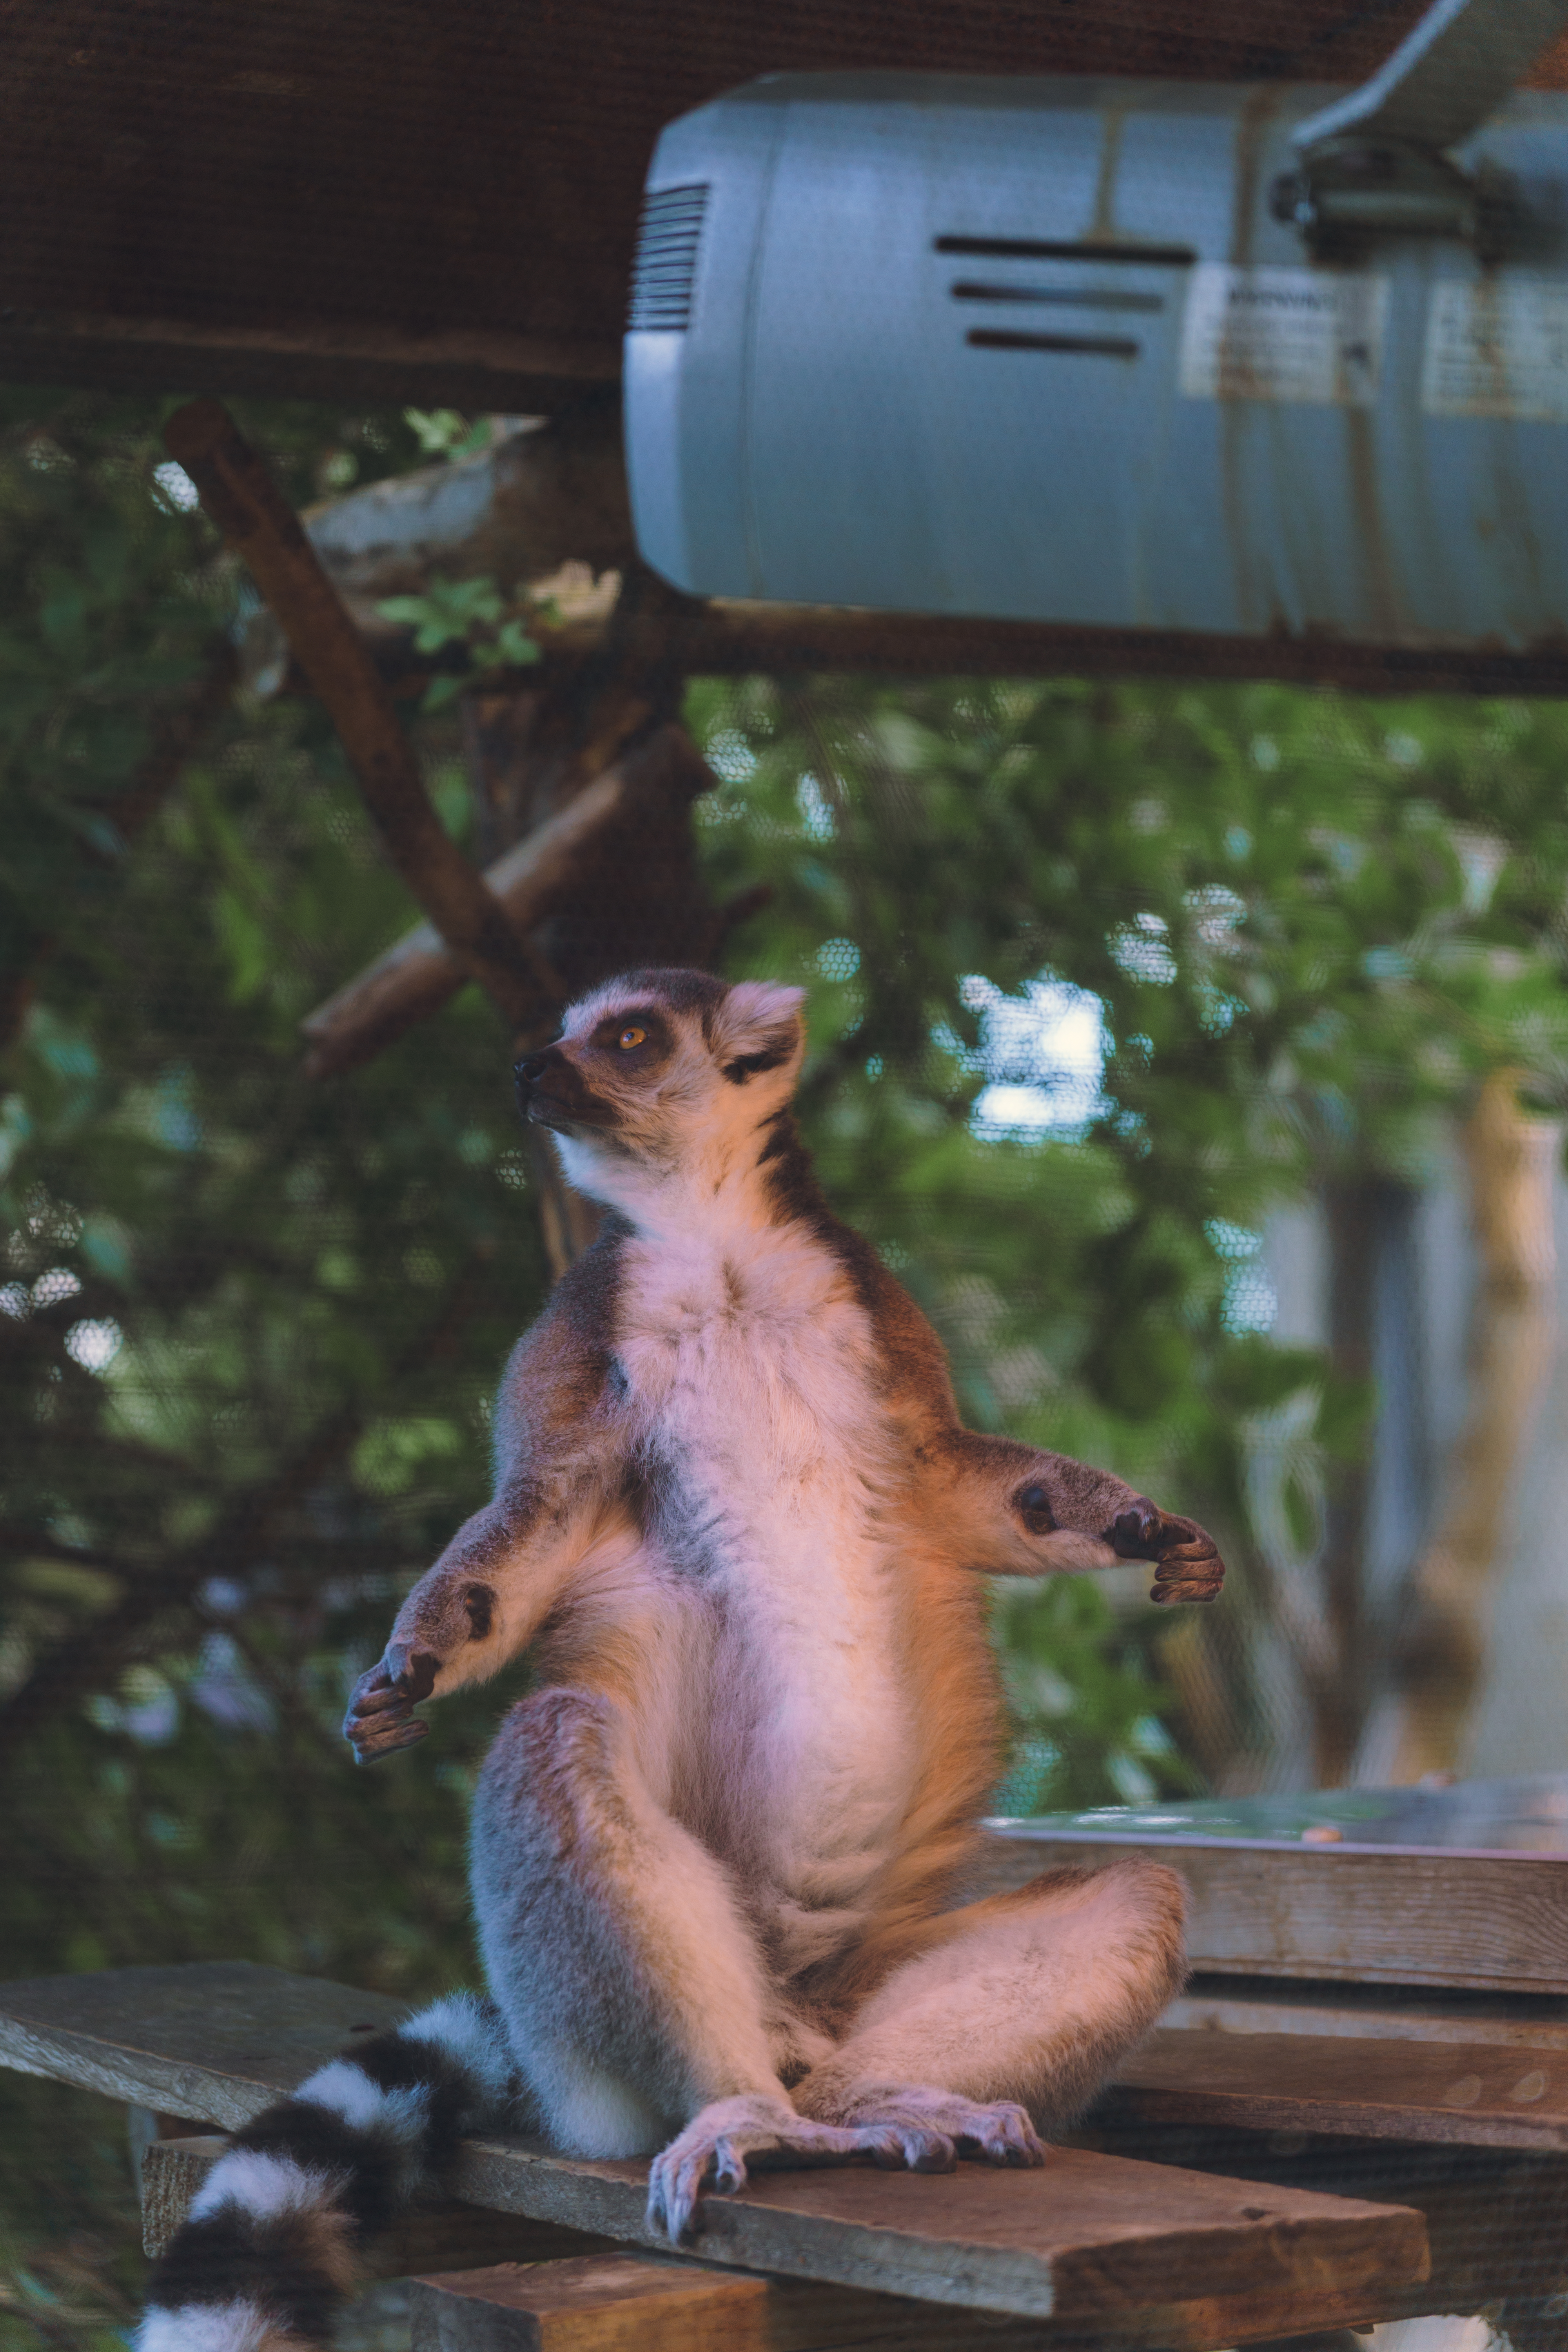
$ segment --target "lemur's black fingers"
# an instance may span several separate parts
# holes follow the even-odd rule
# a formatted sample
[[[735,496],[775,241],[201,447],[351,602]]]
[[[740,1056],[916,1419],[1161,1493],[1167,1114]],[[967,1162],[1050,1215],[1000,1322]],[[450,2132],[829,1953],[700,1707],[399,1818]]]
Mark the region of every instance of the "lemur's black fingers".
[[[351,1701],[348,1721],[360,1720],[390,1711],[405,1710],[411,1703],[406,1694],[388,1679],[362,1691],[357,1689]]]
[[[353,1739],[355,1760],[362,1765],[373,1763],[416,1745],[427,1736],[430,1727],[424,1721],[411,1717],[405,1721],[372,1730],[362,1730]]]
[[[1119,1557],[1154,1560],[1157,1572],[1150,1598],[1162,1605],[1213,1601],[1224,1584],[1225,1564],[1211,1536],[1196,1522],[1184,1517],[1164,1514],[1142,1496],[1117,1517],[1107,1538]]]
[[[1172,1517],[1163,1520],[1154,1588],[1151,1597],[1163,1604],[1206,1602],[1216,1597],[1224,1583],[1225,1564],[1213,1539],[1204,1528],[1190,1518]]]
[[[353,1688],[342,1725],[343,1737],[358,1749],[371,1735],[382,1733],[408,1717],[410,1703],[391,1680],[383,1660],[361,1676]]]

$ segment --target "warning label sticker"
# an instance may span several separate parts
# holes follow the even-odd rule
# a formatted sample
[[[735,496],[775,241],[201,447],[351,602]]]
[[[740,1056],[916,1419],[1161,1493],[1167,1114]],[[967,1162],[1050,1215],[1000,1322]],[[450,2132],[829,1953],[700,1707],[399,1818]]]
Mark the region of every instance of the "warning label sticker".
[[[1188,398],[1367,405],[1376,399],[1390,282],[1382,275],[1274,267],[1240,268],[1203,262],[1193,269],[1184,319],[1178,375],[1179,391]]]
[[[1491,278],[1480,281],[1448,281],[1435,287],[1429,310],[1424,353],[1421,397],[1424,411],[1436,415],[1496,416],[1524,421],[1568,423],[1568,285],[1541,278]]]

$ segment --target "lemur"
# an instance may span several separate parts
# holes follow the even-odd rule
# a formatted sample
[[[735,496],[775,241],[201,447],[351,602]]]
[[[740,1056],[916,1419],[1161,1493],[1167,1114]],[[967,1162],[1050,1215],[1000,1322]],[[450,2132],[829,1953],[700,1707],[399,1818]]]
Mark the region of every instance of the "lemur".
[[[1101,1470],[962,1425],[939,1339],[870,1246],[828,1211],[790,1110],[805,1041],[799,989],[654,969],[631,972],[572,1006],[558,1040],[516,1066],[523,1118],[550,1129],[568,1180],[607,1208],[598,1240],[564,1275],[505,1370],[495,1416],[496,1488],[403,1602],[383,1659],[358,1680],[343,1728],[363,1762],[409,1749],[428,1729],[413,1710],[531,1654],[532,1687],[509,1712],[479,1780],[472,1818],[472,1896],[489,2000],[453,1997],[329,2064],[231,2140],[153,2277],[142,2352],[251,2352],[324,2342],[359,2240],[439,2171],[460,2134],[510,2125],[584,2157],[650,2156],[648,2228],[679,2244],[705,2183],[737,2191],[751,2163],[877,2162],[941,2171],[962,2151],[1000,2165],[1032,2165],[1158,2016],[1184,1978],[1183,1882],[1149,1862],[1049,1872],[1016,1891],[956,1903],[999,1765],[999,1709],[980,1574],[1034,1575],[1150,1559],[1158,1602],[1212,1600],[1225,1571],[1212,1538]]]

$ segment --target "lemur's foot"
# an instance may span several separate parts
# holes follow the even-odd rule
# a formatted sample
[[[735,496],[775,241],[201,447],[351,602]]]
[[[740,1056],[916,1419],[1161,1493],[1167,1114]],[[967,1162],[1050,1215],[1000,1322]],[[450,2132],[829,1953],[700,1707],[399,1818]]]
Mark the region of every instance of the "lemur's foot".
[[[980,2104],[947,2091],[916,2085],[900,2085],[855,2102],[852,2112],[855,2126],[889,2132],[911,2147],[938,2140],[948,2149],[948,2167],[917,2160],[911,2153],[905,2159],[916,2169],[949,2168],[957,2154],[976,2155],[995,2165],[1027,2168],[1044,2163],[1046,2151],[1024,2106],[1011,2101]]]
[[[758,2168],[805,2167],[841,2163],[867,2155],[886,2165],[908,2164],[918,2169],[949,2169],[953,2159],[951,2144],[933,2132],[906,2132],[892,2125],[838,2126],[805,2118],[786,2104],[763,2095],[743,2095],[710,2104],[651,2163],[646,2225],[679,2246],[689,2230],[700,2192],[708,2181],[718,2194],[734,2194],[746,2184],[749,2158]]]

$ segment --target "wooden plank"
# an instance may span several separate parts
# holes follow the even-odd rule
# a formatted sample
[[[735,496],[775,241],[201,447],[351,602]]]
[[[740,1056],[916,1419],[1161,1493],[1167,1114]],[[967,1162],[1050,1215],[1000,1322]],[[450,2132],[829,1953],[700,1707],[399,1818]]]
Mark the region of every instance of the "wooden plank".
[[[401,2278],[438,2267],[543,2262],[609,2250],[615,2242],[523,2216],[498,2213],[447,2199],[423,2202],[361,2251],[361,2270],[367,2278]],[[155,2140],[143,2150],[141,2171],[143,2251],[152,2258],[161,2254],[185,2217],[198,2187],[229,2143],[223,2136],[201,2136]]]
[[[1568,2052],[1568,1999],[1559,1995],[1531,1995],[1342,1982],[1337,1984],[1198,1975],[1163,2014],[1162,2029],[1202,2034],[1297,2034],[1416,2041],[1458,2046],[1473,2042],[1503,2048]]]
[[[1061,1831],[1019,1822],[993,1827],[979,1875],[980,1892],[1015,1886],[1066,1863],[1094,1866],[1142,1853],[1180,1870],[1194,1896],[1188,1938],[1193,1965],[1205,1971],[1542,1992],[1568,1993],[1568,1856],[1542,1853],[1489,1853],[1342,1843],[1296,1845],[1261,1840]]]
[[[674,2258],[619,2253],[522,2269],[514,2264],[413,2279],[410,2284],[411,2352],[953,2352],[954,2328],[951,2311],[891,2295],[721,2272]],[[1074,2336],[1048,2324],[992,2318],[968,2321],[964,2336],[995,2352],[1062,2352],[1074,2346],[1108,2347],[1149,2337]],[[1163,2343],[1246,2343],[1259,2333],[1257,2315],[1215,2307],[1196,2337],[1178,2315]],[[1279,2304],[1266,2326],[1298,2333],[1302,2306]],[[1318,2327],[1330,2305],[1312,2304]]]
[[[415,2280],[409,2292],[413,2352],[784,2352],[768,2305],[775,2292],[765,2280],[719,2273],[678,2262],[620,2253],[524,2270],[512,2265]],[[794,2339],[806,2345],[831,2341],[829,2336],[809,2336]]]
[[[132,1968],[75,1977],[49,1978],[0,1987],[0,2062],[14,2069],[66,2080],[117,2098],[232,2130],[357,2038],[394,2025],[408,2013],[405,2002],[243,1961],[169,1968]]]
[[[673,2270],[688,2282],[710,2282],[704,2309],[723,2318],[729,2352],[827,2352],[827,2347],[884,2347],[887,2352],[951,2352],[953,2314],[943,2305],[805,2279],[764,2279],[668,2255],[628,2255],[611,2242],[466,2206],[432,2206],[361,2252],[362,2274],[372,2280],[435,2271],[420,2284],[446,2296],[433,2305],[414,2294],[414,2343],[439,2343],[454,2352],[497,2352],[511,2338],[507,2315],[537,2294],[546,2313],[581,2312],[581,2294],[555,2299],[549,2284],[581,2276],[605,2283],[605,2265],[587,2265],[584,2253],[615,2253],[631,2287]],[[1118,2316],[1111,2343],[1158,2343],[1197,2352],[1366,2317],[1366,2293],[1320,2282],[1316,2286],[1192,2300]],[[148,2201],[157,2200],[157,2237],[148,2251],[165,2245],[224,2142],[202,2137],[153,2162]],[[983,2324],[989,2352],[1066,2352],[1074,2345],[1106,2345],[1105,2334],[989,2314]],[[476,2273],[459,2268],[475,2260],[476,2231],[488,2229],[522,2231],[510,2256]],[[634,2291],[610,2297],[641,2352],[649,2307]],[[1388,2288],[1403,2310],[1417,2287]],[[691,2302],[681,2300],[682,2325],[691,2323]],[[504,2310],[474,2310],[480,2299]]]
[[[1319,2193],[1268,2190],[1163,2166],[1131,2164],[1092,2150],[1059,2149],[1041,2170],[1008,2173],[966,2163],[946,2177],[887,2174],[872,2168],[760,2174],[737,2199],[705,2198],[700,2210],[697,2247],[710,2262],[1098,2328],[1161,2315],[1170,2341],[1198,2341],[1204,2325],[1181,2318],[1183,2306],[1228,2305],[1237,2333],[1254,2312],[1324,2295],[1373,2308],[1385,2291],[1425,2274],[1425,2236],[1417,2214]],[[139,2103],[232,2126],[258,2111],[353,2030],[384,2023],[395,2003],[276,1971],[229,1963],[38,1980],[0,1988],[0,2059]],[[459,2200],[658,2248],[644,2225],[647,2163],[569,2160],[535,2143],[510,2137],[466,2143],[450,2184]]]
[[[1163,2030],[1153,2034],[1126,2064],[1102,2105],[1108,2118],[1449,2143],[1568,2153],[1568,2053],[1469,2043],[1464,2045],[1282,2033],[1222,2034]]]
[[[1098,2124],[1086,2127],[1085,2140],[1108,2151],[1142,2158],[1158,2150],[1173,2161],[1266,2185],[1347,2189],[1364,2199],[1411,2204],[1422,2212],[1429,2232],[1430,2269],[1427,2278],[1412,2288],[1393,2288],[1380,2299],[1380,2319],[1508,2307],[1503,2327],[1552,2316],[1541,2305],[1568,2294],[1568,2159],[1556,2156],[1432,2143],[1406,2143],[1278,2131],[1258,2132],[1166,2123]]]

